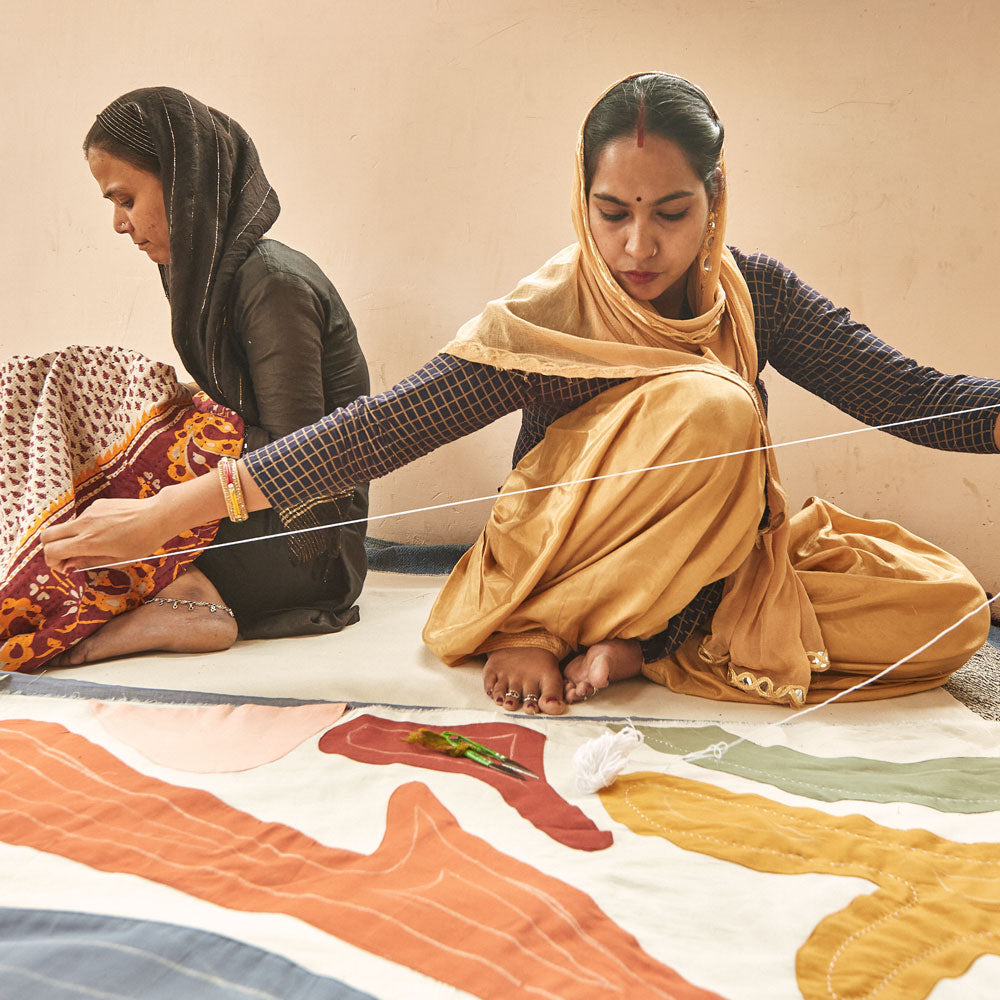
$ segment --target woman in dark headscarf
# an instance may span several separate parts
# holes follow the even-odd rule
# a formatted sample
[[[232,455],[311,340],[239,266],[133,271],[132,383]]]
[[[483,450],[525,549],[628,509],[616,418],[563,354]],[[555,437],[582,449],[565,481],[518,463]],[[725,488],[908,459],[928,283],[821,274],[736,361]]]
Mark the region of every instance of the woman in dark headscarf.
[[[122,95],[99,114],[84,141],[84,153],[103,194],[112,204],[114,231],[127,236],[157,264],[170,305],[173,342],[187,370],[205,395],[243,418],[243,449],[253,450],[323,416],[370,390],[368,373],[351,318],[333,285],[311,259],[265,236],[279,213],[278,198],[264,175],[253,141],[236,121],[176,89],[155,86]],[[180,648],[199,648],[197,622],[213,617],[215,638],[207,648],[218,648],[220,615],[207,609],[230,610],[245,638],[334,632],[357,620],[356,600],[366,573],[363,523],[238,546],[209,549],[156,599],[117,617],[61,655],[61,662],[74,664],[147,649],[178,648],[170,637],[179,635]],[[290,509],[255,513],[245,522],[225,521],[215,542],[270,535],[291,529],[364,518],[367,512],[367,485]]]

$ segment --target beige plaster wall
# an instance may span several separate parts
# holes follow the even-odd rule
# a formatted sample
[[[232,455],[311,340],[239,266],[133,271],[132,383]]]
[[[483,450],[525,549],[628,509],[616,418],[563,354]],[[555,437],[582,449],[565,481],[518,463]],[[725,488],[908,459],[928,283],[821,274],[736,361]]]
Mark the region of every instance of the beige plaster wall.
[[[729,241],[775,254],[905,352],[944,369],[1000,377],[993,317],[998,113],[1000,10],[993,2],[724,0],[678,3],[667,0],[409,0],[287,0],[145,2],[141,0],[2,0],[4,29],[0,43],[3,243],[0,247],[0,355],[39,353],[73,342],[123,344],[175,363],[165,305],[152,264],[111,231],[109,216],[78,150],[95,112],[124,90],[159,82],[181,87],[238,118],[254,136],[284,209],[273,235],[311,254],[333,277],[356,318],[378,390],[407,374],[450,338],[457,326],[572,238],[567,209],[572,145],[580,119],[603,86],[628,72],[661,67],[689,76],[710,92],[727,124],[732,207]],[[793,500],[818,492],[857,512],[899,520],[960,554],[989,587],[1000,587],[997,505],[1000,459],[927,452],[876,432],[784,450],[781,460]],[[372,493],[377,513],[494,492],[507,467],[517,419],[511,418],[380,482]],[[850,419],[771,374],[775,438],[789,440],[858,426]],[[428,541],[472,539],[488,509],[482,504],[391,520],[372,527],[381,536]]]

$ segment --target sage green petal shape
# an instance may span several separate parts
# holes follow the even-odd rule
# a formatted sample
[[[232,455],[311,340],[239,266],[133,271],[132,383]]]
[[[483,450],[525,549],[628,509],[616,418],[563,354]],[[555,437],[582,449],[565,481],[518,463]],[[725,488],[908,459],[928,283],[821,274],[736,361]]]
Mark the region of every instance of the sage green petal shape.
[[[719,760],[711,757],[692,762],[698,766],[743,777],[777,787],[788,792],[820,801],[850,800],[880,802],[904,802],[926,806],[944,813],[982,813],[1000,810],[1000,759],[981,757],[953,757],[903,763],[856,757],[816,757],[784,747],[763,747],[746,740],[725,752]],[[715,725],[700,727],[637,726],[649,748],[671,755],[684,755],[721,742],[729,743],[739,738]],[[614,724],[616,732],[625,727]]]

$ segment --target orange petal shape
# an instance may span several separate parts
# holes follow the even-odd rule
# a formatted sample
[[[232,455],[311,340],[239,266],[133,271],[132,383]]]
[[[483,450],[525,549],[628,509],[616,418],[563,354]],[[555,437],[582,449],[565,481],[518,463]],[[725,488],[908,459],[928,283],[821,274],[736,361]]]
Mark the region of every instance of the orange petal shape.
[[[403,763],[430,769],[467,774],[494,787],[508,804],[535,826],[565,846],[582,850],[602,850],[614,843],[611,831],[601,831],[585,813],[562,798],[544,778],[544,735],[534,729],[509,723],[488,723],[462,726],[462,734],[529,767],[540,778],[523,780],[490,769],[468,759],[451,757],[405,741],[407,735],[419,727],[421,723],[389,720],[363,714],[329,731],[320,739],[319,748],[324,752],[341,754],[357,761],[376,764]]]
[[[638,834],[663,837],[680,847],[761,871],[780,873],[819,873],[861,877],[881,886],[876,892],[855,898],[847,907],[821,921],[798,953],[796,970],[802,995],[813,1000],[923,1000],[941,978],[960,976],[981,954],[1000,954],[1000,847],[993,843],[957,843],[924,831],[886,828],[858,815],[841,817],[780,803],[758,796],[732,793],[708,784],[652,773],[621,775],[612,787],[599,793],[609,813]]]
[[[330,848],[283,824],[263,822],[201,790],[171,785],[136,771],[86,739],[50,722],[15,720],[0,724],[0,839],[61,855],[104,871],[136,874],[232,909],[290,914],[346,941],[480,997],[510,1000],[514,997],[643,1000],[718,1000],[718,995],[694,986],[647,954],[584,893],[498,851],[463,830],[424,785],[412,783],[395,790],[388,807],[384,840],[371,856]]]
[[[235,705],[163,705],[121,702],[93,702],[93,713],[106,731],[153,762],[179,770],[201,773],[230,772],[248,770],[279,759],[310,737],[338,720],[346,709],[345,703],[327,703],[285,706],[251,704]]]

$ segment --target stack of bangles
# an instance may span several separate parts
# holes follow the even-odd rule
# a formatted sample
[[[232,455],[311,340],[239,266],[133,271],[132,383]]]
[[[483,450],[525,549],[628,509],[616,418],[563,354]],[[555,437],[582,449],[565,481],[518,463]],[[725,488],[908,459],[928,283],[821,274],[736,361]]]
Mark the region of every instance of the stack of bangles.
[[[250,516],[243,495],[238,473],[236,459],[224,457],[219,460],[217,469],[225,500],[229,519],[235,522],[245,522]]]

